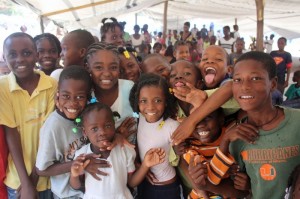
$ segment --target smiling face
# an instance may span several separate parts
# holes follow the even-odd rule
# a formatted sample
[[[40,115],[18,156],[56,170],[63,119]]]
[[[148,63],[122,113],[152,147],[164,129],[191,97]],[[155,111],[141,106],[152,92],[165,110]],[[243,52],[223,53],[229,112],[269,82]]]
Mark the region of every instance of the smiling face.
[[[156,86],[145,86],[140,90],[139,97],[139,102],[138,104],[140,113],[145,117],[147,122],[152,123],[156,122],[162,118],[166,105],[166,101],[165,96],[162,89]]]
[[[239,104],[241,108],[245,111],[262,111],[265,107],[270,107],[272,103],[271,98],[271,93],[276,87],[276,79],[274,78],[270,80],[268,72],[264,68],[262,63],[251,59],[247,60],[243,60],[239,62],[235,65],[233,77],[233,84],[232,89],[234,98]]]
[[[86,114],[84,118],[83,125],[83,129],[84,133],[89,139],[92,145],[93,152],[99,154],[100,150],[101,149],[106,151],[107,147],[104,143],[113,141],[114,136],[115,134],[115,130],[113,117],[111,112],[110,112],[104,108],[98,110],[95,109]]]
[[[123,33],[120,28],[121,27],[115,26],[114,31],[110,28],[105,34],[105,37],[104,42],[111,44],[113,44],[117,46],[122,46],[124,45],[123,34]]]
[[[190,57],[189,46],[187,45],[181,45],[179,46],[178,46],[174,53],[174,58],[175,56],[176,60],[186,60],[190,59]]]
[[[18,37],[14,37],[7,39],[4,45],[4,54],[3,56],[6,63],[9,69],[14,73],[16,77],[21,79],[29,77],[34,74],[34,70],[35,64],[37,60],[37,54],[36,50],[35,45],[31,39],[25,36],[16,36]]]
[[[226,75],[227,71],[227,56],[223,48],[218,46],[209,46],[205,51],[202,56],[201,63],[200,61],[199,67],[201,74],[204,79],[206,87],[211,89],[216,87],[222,82]]]
[[[171,71],[169,79],[169,82],[172,88],[179,87],[185,87],[187,82],[191,84],[196,87],[198,87],[200,82],[200,81],[198,78],[198,72],[196,68],[190,63],[186,61],[177,61],[171,65]]]
[[[88,69],[92,77],[92,80],[95,85],[101,89],[105,90],[109,90],[117,86],[118,86],[118,79],[120,74],[119,69],[119,63],[120,61],[117,55],[115,55],[112,51],[106,50],[97,50],[88,60]]]
[[[220,111],[215,111],[209,115],[204,119],[196,125],[196,128],[194,132],[193,131],[193,136],[199,140],[204,144],[206,144],[214,142],[220,135],[222,128],[223,122],[222,115]]]
[[[58,107],[68,119],[75,119],[81,113],[85,106],[87,102],[88,93],[89,93],[88,87],[87,83],[82,80],[69,79],[65,79],[59,84],[58,99]]]
[[[74,33],[73,34],[69,34],[65,36],[61,42],[61,46],[62,50],[60,55],[63,62],[64,67],[66,67],[72,65],[82,65],[84,54],[85,50],[83,48],[79,48],[76,44],[77,39],[78,39]]]
[[[142,71],[145,73],[151,73],[156,74],[163,77],[167,79],[169,78],[170,70],[170,66],[167,60],[163,60],[162,58],[157,56],[152,56],[154,57],[150,57],[145,60],[144,61],[142,65]]]
[[[141,71],[139,64],[138,64],[136,59],[132,53],[129,53],[131,57],[127,58],[123,55],[120,55],[120,78],[125,79],[131,80],[131,81],[135,82],[139,79]]]
[[[42,38],[36,42],[37,49],[38,55],[38,61],[41,66],[42,70],[49,71],[54,70],[56,66],[59,56],[57,47],[52,43],[50,42],[48,38]]]

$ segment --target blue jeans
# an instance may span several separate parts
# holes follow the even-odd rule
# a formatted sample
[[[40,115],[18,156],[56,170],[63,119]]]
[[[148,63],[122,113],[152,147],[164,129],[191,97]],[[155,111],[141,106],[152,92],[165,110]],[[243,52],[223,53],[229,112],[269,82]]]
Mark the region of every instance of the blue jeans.
[[[50,189],[49,190],[45,190],[45,191],[38,192],[39,199],[53,199],[52,193]],[[8,199],[17,199],[17,192],[16,190],[9,187],[7,187],[8,197]]]

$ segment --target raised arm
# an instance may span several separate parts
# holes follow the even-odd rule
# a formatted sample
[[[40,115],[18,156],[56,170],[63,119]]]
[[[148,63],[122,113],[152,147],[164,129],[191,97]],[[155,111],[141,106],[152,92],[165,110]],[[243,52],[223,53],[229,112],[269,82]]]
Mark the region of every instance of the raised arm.
[[[194,130],[197,123],[202,120],[208,115],[218,108],[231,98],[233,96],[232,91],[232,82],[228,81],[216,91],[199,107],[192,112],[188,118],[183,121],[175,131],[172,136],[173,144],[177,145],[178,144],[191,135],[193,130]]]

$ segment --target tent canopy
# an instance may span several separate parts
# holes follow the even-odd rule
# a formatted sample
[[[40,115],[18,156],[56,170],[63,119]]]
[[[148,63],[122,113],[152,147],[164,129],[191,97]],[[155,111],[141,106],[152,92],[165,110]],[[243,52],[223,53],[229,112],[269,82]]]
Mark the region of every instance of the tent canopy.
[[[69,30],[80,28],[99,28],[102,18],[107,17],[115,17],[121,20],[125,15],[137,13],[141,13],[155,20],[158,24],[162,25],[163,19],[164,4],[165,0],[50,0],[11,0],[29,8],[39,15],[43,17],[44,20],[48,19],[52,20]],[[167,13],[168,29],[175,29],[178,24],[183,24],[184,21],[198,18],[210,20],[223,25],[233,24],[236,17],[240,29],[244,32],[256,32],[256,9],[255,0],[168,0],[168,9]],[[289,39],[300,38],[300,9],[299,0],[265,0],[264,23],[264,32],[275,32],[288,38]]]

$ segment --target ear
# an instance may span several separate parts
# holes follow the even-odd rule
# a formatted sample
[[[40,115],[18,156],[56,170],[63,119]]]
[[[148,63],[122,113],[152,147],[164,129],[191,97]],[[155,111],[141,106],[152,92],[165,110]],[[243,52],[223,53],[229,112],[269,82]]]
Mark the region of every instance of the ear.
[[[176,59],[176,50],[174,50],[173,55]]]
[[[85,48],[81,48],[80,51],[80,57],[84,58],[83,57],[85,56],[86,52],[87,49]]]
[[[230,76],[232,76],[234,68],[233,69],[233,65],[228,65],[227,68],[227,74]]]
[[[62,111],[62,110],[59,103],[59,90],[58,90],[55,96],[55,97],[54,101],[55,99],[55,104],[57,108],[57,110],[58,108],[61,113]]]
[[[277,88],[277,82],[278,78],[276,77],[275,77],[270,80],[271,82],[271,92],[275,91]]]

